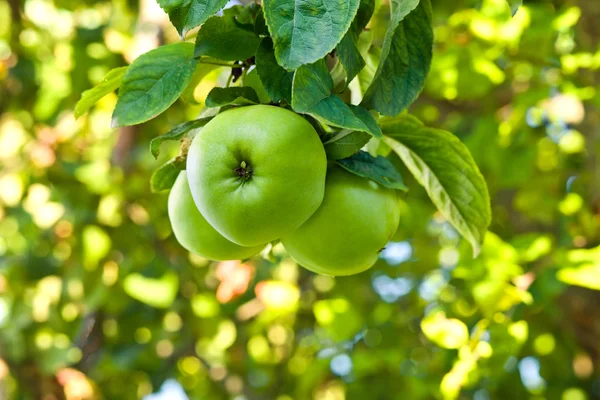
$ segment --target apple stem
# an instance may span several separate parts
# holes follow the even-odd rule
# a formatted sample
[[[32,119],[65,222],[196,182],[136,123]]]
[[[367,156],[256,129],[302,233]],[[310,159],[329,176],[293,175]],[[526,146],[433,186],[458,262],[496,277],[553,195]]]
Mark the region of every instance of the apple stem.
[[[237,174],[243,181],[247,181],[251,179],[252,175],[252,169],[250,165],[249,165],[244,161],[243,161],[239,164],[241,165],[232,171]]]

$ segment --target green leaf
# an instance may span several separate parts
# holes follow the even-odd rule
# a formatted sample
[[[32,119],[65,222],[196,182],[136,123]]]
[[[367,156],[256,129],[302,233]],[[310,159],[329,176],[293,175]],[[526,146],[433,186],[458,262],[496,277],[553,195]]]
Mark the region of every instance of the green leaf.
[[[360,88],[360,93],[365,94],[373,81],[378,67],[381,55],[381,48],[373,46],[367,53],[363,58],[364,58],[366,64],[364,68],[360,71],[357,77]]]
[[[402,177],[389,160],[381,156],[374,157],[368,153],[360,150],[359,152],[350,157],[335,161],[345,169],[357,175],[371,180],[385,187],[406,191],[409,189],[404,185]]]
[[[174,301],[177,295],[179,285],[179,281],[178,277],[175,273],[170,271],[165,274],[161,277],[157,279],[146,277],[138,273],[133,273],[126,276],[123,282],[124,291],[133,298],[141,302],[156,308],[168,308]]]
[[[354,78],[365,66],[365,61],[359,51],[354,35],[349,30],[337,47],[337,54],[341,63],[346,71],[347,76],[346,85],[348,85]]]
[[[451,349],[458,349],[467,343],[469,338],[469,332],[468,328],[463,322],[458,319],[452,318],[448,319],[443,312],[436,312],[425,317],[421,322],[421,329],[427,338],[442,348]]]
[[[151,190],[154,193],[160,192],[165,190],[169,190],[173,185],[177,177],[181,170],[185,169],[185,162],[179,157],[175,157],[160,167],[152,174],[150,182]]]
[[[556,275],[557,279],[568,284],[579,286],[595,290],[600,290],[600,247],[596,247],[589,249],[581,249],[571,250],[567,252],[566,267],[561,268]]]
[[[433,44],[432,14],[430,0],[392,0],[391,4],[392,12],[392,20],[383,44],[380,62],[372,83],[366,92],[362,103],[366,108],[376,110],[385,115],[396,115],[409,106],[418,96],[422,89],[431,64]]]
[[[385,119],[381,121],[383,133],[387,136],[384,140],[401,159],[417,180],[426,190],[433,203],[465,239],[471,243],[475,256],[479,253],[486,232],[491,220],[490,199],[485,181],[466,146],[457,138],[449,132],[420,126],[412,121],[405,123]],[[401,115],[400,120],[407,117]]]
[[[333,50],[346,33],[358,10],[359,0],[334,1],[326,0],[264,0],[263,3],[265,19],[275,45],[275,53],[278,63],[287,70],[294,70],[302,65],[312,63],[322,58]]]
[[[257,72],[266,91],[274,102],[278,102],[284,100],[291,104],[292,90],[293,72],[288,72],[277,63],[273,47],[273,43],[271,38],[264,38],[260,43],[259,47],[256,53],[255,63]]]
[[[513,16],[514,16],[522,5],[523,4],[523,0],[506,0],[511,10],[512,17]]]
[[[226,5],[228,0],[158,0],[159,6],[168,14],[171,21],[183,39],[188,31],[202,24],[210,17],[220,10]]]
[[[358,131],[343,130],[331,139],[324,143],[324,146],[328,159],[338,160],[352,156],[368,143],[372,136],[366,132]]]
[[[153,156],[157,158],[159,154],[160,145],[165,141],[180,140],[188,132],[194,129],[200,128],[210,121],[213,117],[209,117],[185,122],[178,125],[172,129],[168,132],[162,135],[151,140],[150,145],[150,151]]]
[[[261,104],[268,104],[273,101],[267,92],[257,72],[256,67],[246,74],[243,80],[244,86],[249,87],[255,90],[255,91]]]
[[[196,64],[196,60],[192,58],[193,44],[183,42],[160,47],[142,55],[135,60],[128,69],[123,78],[116,107],[113,113],[111,125],[113,128],[141,123],[153,118],[164,111],[177,100],[192,78]]]
[[[234,87],[224,88],[216,87],[211,90],[206,99],[205,103],[207,107],[219,107],[227,105],[248,105],[260,103],[257,93],[252,87]]]
[[[194,94],[196,88],[205,77],[211,73],[211,72],[220,67],[215,65],[202,63],[202,61],[197,63],[194,73],[190,82],[181,95],[181,99],[186,102],[190,104],[198,105],[203,104],[195,99]]]
[[[242,7],[233,7],[224,11],[223,16],[214,16],[208,19],[202,26],[199,31],[196,39],[194,55],[196,57],[207,56],[226,61],[245,60],[254,56],[256,52],[259,42],[258,36],[252,31],[246,30],[241,27],[235,18]]]
[[[360,4],[356,15],[353,21],[351,26],[351,30],[358,36],[365,28],[367,26],[373,15],[377,0],[360,0]]]
[[[91,89],[84,91],[75,108],[74,115],[76,119],[84,114],[101,99],[108,94],[116,90],[120,86],[122,79],[128,68],[127,65],[123,67],[115,68],[108,72],[101,81],[101,82]]]
[[[316,63],[303,66],[296,71],[294,76],[292,94],[292,106],[295,111],[301,113],[306,113],[323,120],[328,124],[339,127],[367,132],[376,137],[382,137],[381,131],[372,115],[362,107],[348,105],[339,97],[333,93],[333,82],[323,58]]]
[[[336,48],[339,59],[347,73],[346,87],[354,78],[365,66],[365,61],[360,52],[357,44],[359,36],[370,20],[374,12],[375,4],[375,0],[361,0],[357,14],[350,28],[346,33]]]

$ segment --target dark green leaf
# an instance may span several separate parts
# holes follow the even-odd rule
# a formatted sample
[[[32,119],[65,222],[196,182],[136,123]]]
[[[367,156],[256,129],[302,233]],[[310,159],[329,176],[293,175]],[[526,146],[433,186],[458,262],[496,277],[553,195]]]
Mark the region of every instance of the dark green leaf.
[[[409,189],[404,185],[402,177],[389,160],[381,156],[374,157],[367,152],[361,151],[350,157],[335,161],[341,166],[347,170],[357,175],[371,180],[386,187],[399,190],[407,191]]]
[[[202,24],[210,17],[223,8],[226,4],[228,0],[158,0],[159,6],[168,14],[170,19],[182,38],[184,38],[188,31]]]
[[[292,83],[294,74],[285,70],[277,63],[274,52],[272,38],[264,38],[261,42],[256,54],[256,70],[267,92],[273,101],[277,102],[284,100],[291,104]]]
[[[357,37],[367,25],[371,19],[374,13],[376,0],[361,0],[360,3],[359,8],[352,24],[352,29]]]
[[[269,33],[264,16],[263,8],[261,7],[259,12],[256,17],[254,28],[255,33],[260,36],[267,36],[270,34]]]
[[[162,135],[151,140],[150,145],[150,153],[156,158],[158,158],[160,146],[164,141],[179,140],[189,131],[203,126],[210,121],[213,117],[208,117],[191,121],[187,121],[178,125],[172,129],[168,132]]]
[[[128,68],[127,66],[126,66],[113,69],[106,74],[100,83],[91,89],[87,90],[83,92],[80,99],[76,105],[73,117],[78,118],[84,114],[101,99],[106,95],[116,90],[120,86],[122,79]]]
[[[260,103],[258,96],[254,89],[250,87],[234,87],[224,88],[216,87],[211,90],[206,99],[205,103],[207,107],[219,107],[227,105],[247,105]]]
[[[208,19],[201,27],[196,40],[194,55],[196,57],[207,56],[226,61],[244,60],[254,56],[259,43],[259,37],[253,32],[242,28],[235,18],[241,7],[233,7],[224,11],[223,16],[214,16]]]
[[[438,209],[452,224],[465,239],[471,243],[475,255],[478,254],[491,219],[490,199],[485,181],[466,146],[457,138],[449,132],[424,127],[414,123],[413,119],[406,123],[401,121],[382,121],[382,130],[386,136],[384,140],[399,156],[418,182],[423,186]]]
[[[294,70],[302,65],[312,63],[322,58],[333,50],[343,37],[348,29],[358,10],[359,0],[336,1],[324,0],[263,0],[264,15],[275,44],[275,54],[279,64],[288,70]]]
[[[354,36],[352,32],[348,31],[337,47],[337,54],[341,63],[346,71],[347,76],[346,81],[347,86],[354,78],[365,66],[365,61],[360,53]]]
[[[169,190],[173,185],[175,181],[181,170],[185,169],[185,163],[179,157],[175,157],[160,167],[152,174],[150,182],[151,190],[154,193],[160,192],[165,190]]]
[[[432,17],[430,0],[391,0],[392,20],[383,44],[381,58],[377,71],[371,85],[365,94],[362,104],[367,108],[376,110],[385,115],[396,115],[406,108],[415,100],[422,89],[431,64],[433,43]]]
[[[357,152],[368,143],[372,136],[366,132],[343,130],[331,139],[324,143],[324,146],[328,159],[337,160],[349,157]]]
[[[368,23],[372,16],[375,6],[375,0],[361,0],[357,14],[350,28],[346,33],[341,41],[336,48],[339,59],[346,71],[347,76],[346,81],[346,87],[354,78],[365,66],[365,62],[358,48],[357,43],[359,36]]]
[[[514,16],[522,5],[523,4],[523,0],[506,0],[511,10],[512,17],[513,16]]]
[[[177,100],[192,78],[197,60],[192,59],[193,45],[189,43],[177,43],[169,45],[162,46],[139,57],[132,63],[125,74],[120,88],[118,101],[112,117],[111,125],[113,128],[122,126],[139,124],[153,118],[164,111]]]
[[[359,106],[349,106],[339,97],[332,93],[333,87],[333,82],[324,60],[323,59],[313,64],[302,66],[295,72],[293,83],[292,106],[295,111],[301,113],[306,113],[319,118],[331,125],[343,128],[367,132],[376,137],[381,137],[381,131],[371,114]]]

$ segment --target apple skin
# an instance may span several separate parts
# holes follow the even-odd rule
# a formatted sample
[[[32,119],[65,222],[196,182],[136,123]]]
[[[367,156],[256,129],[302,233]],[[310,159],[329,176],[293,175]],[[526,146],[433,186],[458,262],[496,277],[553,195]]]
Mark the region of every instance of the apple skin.
[[[238,260],[248,258],[260,252],[265,246],[243,247],[229,241],[216,231],[206,220],[197,208],[193,200],[189,186],[186,172],[182,171],[177,178],[168,198],[168,213],[174,234],[179,243],[187,250],[208,259],[220,261],[225,260]]]
[[[328,170],[324,200],[319,209],[301,227],[281,238],[281,242],[292,258],[302,266],[314,272],[326,275],[339,276],[356,274],[371,268],[377,260],[380,252],[395,233],[399,223],[399,209],[396,191],[381,186],[371,181],[353,174],[338,166],[333,166]]]
[[[216,230],[229,240],[243,246],[254,246],[275,240],[299,227],[316,211],[323,199],[327,164],[325,151],[318,135],[309,122],[294,112],[274,106],[257,105],[231,109],[219,114],[204,127],[191,143],[187,161],[187,169],[192,195],[199,210]]]

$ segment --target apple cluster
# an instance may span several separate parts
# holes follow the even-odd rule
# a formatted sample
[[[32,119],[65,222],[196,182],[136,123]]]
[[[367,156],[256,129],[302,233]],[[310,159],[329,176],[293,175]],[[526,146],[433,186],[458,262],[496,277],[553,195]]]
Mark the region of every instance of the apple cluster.
[[[212,260],[246,259],[260,252],[269,242],[280,240],[291,257],[302,266],[314,272],[329,275],[350,275],[369,269],[376,261],[380,251],[394,234],[399,222],[399,214],[396,191],[355,175],[328,161],[318,134],[308,121],[294,112],[276,106],[256,105],[228,110],[217,115],[194,138],[189,149],[186,170],[180,173],[169,195],[168,210],[174,234],[181,245],[189,251]]]

